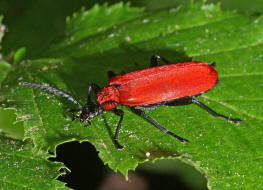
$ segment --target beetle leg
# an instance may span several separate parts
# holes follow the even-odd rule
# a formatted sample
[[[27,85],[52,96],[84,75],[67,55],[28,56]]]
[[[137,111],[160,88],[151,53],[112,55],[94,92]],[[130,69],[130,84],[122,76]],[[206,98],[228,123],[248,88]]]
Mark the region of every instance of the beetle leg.
[[[192,97],[182,97],[184,98],[180,98],[172,100],[165,102],[164,101],[164,105],[171,106],[179,106],[191,104],[193,103],[192,101]]]
[[[212,62],[210,65],[210,66],[215,67],[216,67],[216,62]]]
[[[86,126],[85,124],[84,127],[86,127],[91,125],[91,123],[88,119]]]
[[[156,127],[165,133],[171,136],[176,138],[177,139],[181,142],[184,143],[189,142],[188,140],[181,137],[171,132],[156,121],[146,114],[145,113],[145,112],[139,109],[137,109],[133,107],[130,107],[131,111],[140,116],[144,118]]]
[[[118,74],[116,74],[116,73],[112,71],[108,71],[107,74],[109,79],[110,78],[117,76]],[[123,71],[119,74],[124,74],[127,72]]]
[[[72,113],[79,112],[82,110],[80,109],[69,109],[71,108],[67,109],[67,112]],[[72,119],[73,122],[75,120],[80,117],[78,116],[73,116]]]
[[[112,77],[116,76],[116,72],[115,74],[113,71],[109,71],[107,72],[108,78],[112,78]]]
[[[228,117],[215,112],[215,111],[210,108],[201,102],[200,102],[197,100],[193,98],[192,97],[192,102],[196,104],[201,107],[201,108],[205,110],[209,113],[215,117],[218,117],[230,122],[237,124],[238,124],[243,121],[239,119],[230,118]]]
[[[67,113],[68,112],[72,113],[79,112],[83,109],[69,109],[71,108],[67,109]]]
[[[114,142],[116,146],[119,150],[123,150],[123,146],[120,145],[118,141],[118,138],[122,122],[124,114],[125,113],[121,110],[119,109],[115,109],[113,110],[116,115],[120,116],[120,119],[117,127],[115,133],[114,138]]]
[[[76,119],[80,117],[78,116],[73,116],[72,118],[72,122],[76,120]]]
[[[165,58],[158,55],[153,55],[151,58],[150,67],[153,67],[158,66],[158,60],[161,60],[167,64],[171,63],[171,62],[165,59]]]
[[[90,103],[91,103],[91,91],[93,90],[95,93],[96,95],[97,93],[100,89],[100,88],[97,84],[93,83],[89,86],[88,91],[88,95],[87,102]]]

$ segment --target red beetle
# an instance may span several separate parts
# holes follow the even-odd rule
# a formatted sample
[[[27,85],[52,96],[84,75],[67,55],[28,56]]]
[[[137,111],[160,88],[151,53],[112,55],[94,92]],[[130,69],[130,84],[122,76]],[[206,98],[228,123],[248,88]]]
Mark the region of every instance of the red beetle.
[[[209,90],[218,83],[218,78],[217,72],[214,68],[215,62],[210,65],[204,62],[192,62],[174,63],[166,65],[158,66],[158,60],[160,59],[166,63],[170,62],[160,56],[154,55],[151,60],[151,67],[149,68],[136,71],[120,75],[112,76],[114,72],[108,72],[112,77],[110,79],[107,86],[102,88],[95,84],[89,85],[87,103],[83,107],[71,96],[59,90],[46,86],[26,82],[25,84],[33,87],[38,88],[63,96],[78,106],[78,109],[68,111],[75,112],[81,111],[81,115],[74,117],[80,118],[81,123],[87,121],[90,125],[90,120],[106,111],[111,110],[116,114],[120,116],[120,118],[114,137],[114,142],[118,149],[124,149],[118,142],[118,137],[124,114],[122,110],[115,108],[119,105],[123,105],[129,107],[131,111],[147,120],[162,131],[176,138],[183,143],[188,142],[189,141],[169,131],[164,127],[145,113],[142,109],[153,109],[161,105],[184,105],[194,103],[198,105],[212,115],[237,124],[242,120],[238,119],[233,119],[217,113],[194,98]],[[96,102],[91,102],[91,93],[92,89],[96,94]]]

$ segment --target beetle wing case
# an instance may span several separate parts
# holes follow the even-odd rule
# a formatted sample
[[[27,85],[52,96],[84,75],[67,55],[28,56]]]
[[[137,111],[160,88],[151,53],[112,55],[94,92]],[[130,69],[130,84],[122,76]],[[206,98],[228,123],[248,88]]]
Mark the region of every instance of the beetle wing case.
[[[164,65],[150,68],[136,71],[114,77],[110,79],[108,85],[115,85],[119,84],[120,86],[119,93],[120,91],[120,103],[124,105],[130,106],[141,105],[153,104],[174,99],[200,94],[212,88],[216,84],[218,77],[217,73],[213,66],[203,62],[185,62],[174,64]]]

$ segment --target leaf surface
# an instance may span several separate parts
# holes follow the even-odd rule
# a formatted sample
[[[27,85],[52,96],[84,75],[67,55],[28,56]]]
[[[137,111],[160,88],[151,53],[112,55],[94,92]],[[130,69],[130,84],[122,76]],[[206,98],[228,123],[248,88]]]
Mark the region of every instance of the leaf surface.
[[[59,163],[54,163],[47,160],[50,155],[44,152],[40,151],[36,152],[32,152],[33,145],[29,142],[23,142],[10,139],[6,138],[1,135],[0,138],[0,175],[0,188],[3,189],[62,189],[66,189],[63,183],[54,179],[59,175],[58,171],[63,165]]]

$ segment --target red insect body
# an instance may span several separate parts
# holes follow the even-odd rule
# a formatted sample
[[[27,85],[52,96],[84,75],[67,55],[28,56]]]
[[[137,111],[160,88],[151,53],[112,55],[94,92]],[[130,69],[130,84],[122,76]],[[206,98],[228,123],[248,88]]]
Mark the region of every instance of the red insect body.
[[[100,104],[106,101],[113,100],[127,106],[145,105],[157,103],[199,94],[209,90],[215,85],[218,79],[217,73],[213,66],[203,62],[186,62],[174,64],[163,65],[136,71],[121,75],[116,76],[110,79],[108,83],[108,87],[102,88],[97,95],[97,100]],[[103,108],[108,109],[115,108],[114,104]],[[119,91],[113,86],[120,85]]]

